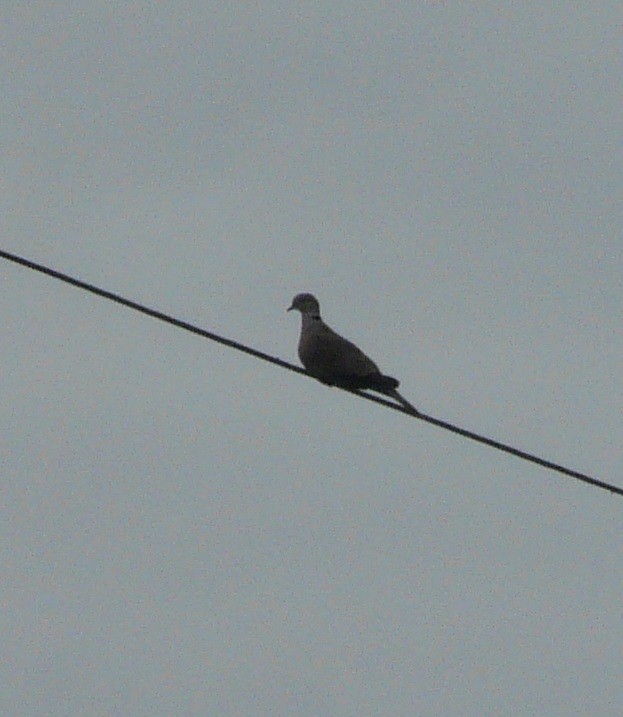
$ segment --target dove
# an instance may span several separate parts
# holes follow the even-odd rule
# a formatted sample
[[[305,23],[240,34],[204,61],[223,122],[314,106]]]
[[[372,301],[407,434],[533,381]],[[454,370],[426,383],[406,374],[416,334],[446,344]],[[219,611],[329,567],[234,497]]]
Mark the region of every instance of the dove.
[[[420,414],[397,390],[400,381],[392,377],[382,374],[376,363],[354,344],[341,336],[324,323],[320,315],[319,303],[315,296],[309,293],[301,293],[296,295],[287,311],[296,310],[301,313],[302,320],[298,351],[299,358],[309,374],[323,383],[350,389],[370,389],[393,398],[412,412]]]

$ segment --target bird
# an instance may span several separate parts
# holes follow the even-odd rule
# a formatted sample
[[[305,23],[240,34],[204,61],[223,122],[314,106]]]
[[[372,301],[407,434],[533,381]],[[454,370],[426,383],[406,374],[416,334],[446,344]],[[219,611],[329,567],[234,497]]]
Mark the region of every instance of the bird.
[[[312,293],[299,293],[293,299],[287,311],[296,310],[301,313],[302,320],[298,351],[299,358],[309,374],[326,385],[358,390],[367,389],[392,397],[411,412],[420,415],[418,410],[397,391],[400,381],[382,373],[376,363],[354,344],[338,334],[324,323],[320,315],[320,307],[317,299]]]

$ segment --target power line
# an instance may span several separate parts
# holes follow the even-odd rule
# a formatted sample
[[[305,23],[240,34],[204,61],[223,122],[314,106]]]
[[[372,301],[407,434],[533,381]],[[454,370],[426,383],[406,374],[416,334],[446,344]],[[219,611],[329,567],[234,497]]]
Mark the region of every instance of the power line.
[[[0,250],[0,257],[30,269],[44,274],[157,319],[250,355],[296,373],[312,378],[304,369],[283,360],[206,330],[93,285],[11,253]],[[425,414],[411,411],[408,407],[400,405],[379,396],[354,389],[338,387],[361,398],[374,402],[478,442],[586,483],[623,496],[623,489],[580,472],[568,468],[524,451]]]

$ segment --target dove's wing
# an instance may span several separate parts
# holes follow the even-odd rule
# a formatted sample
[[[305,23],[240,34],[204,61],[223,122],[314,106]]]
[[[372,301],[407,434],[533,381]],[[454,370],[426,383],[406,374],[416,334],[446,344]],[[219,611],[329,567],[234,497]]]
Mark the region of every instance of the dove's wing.
[[[320,320],[304,323],[299,344],[299,357],[308,370],[319,375],[332,376],[362,376],[379,373],[378,366],[355,345],[338,334]]]

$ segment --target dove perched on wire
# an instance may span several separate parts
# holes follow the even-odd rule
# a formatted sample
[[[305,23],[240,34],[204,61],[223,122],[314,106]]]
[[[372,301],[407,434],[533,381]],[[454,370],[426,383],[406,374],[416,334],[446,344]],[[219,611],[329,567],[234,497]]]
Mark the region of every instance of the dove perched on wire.
[[[300,293],[295,296],[288,310],[297,310],[301,313],[302,321],[298,352],[299,358],[309,374],[327,385],[334,385],[350,389],[369,389],[391,397],[416,414],[420,414],[397,390],[400,381],[392,377],[382,374],[376,364],[355,345],[332,330],[321,320],[319,302],[311,293]]]

